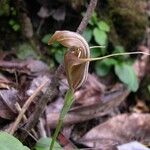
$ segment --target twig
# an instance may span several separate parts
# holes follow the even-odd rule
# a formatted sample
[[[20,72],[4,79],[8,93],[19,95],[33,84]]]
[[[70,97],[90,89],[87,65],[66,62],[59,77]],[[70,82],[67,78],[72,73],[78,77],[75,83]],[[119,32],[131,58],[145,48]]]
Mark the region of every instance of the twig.
[[[15,106],[16,108],[19,113],[21,112],[21,108],[18,102],[15,104]],[[27,121],[27,118],[25,114],[24,113],[23,117],[22,117],[24,122]]]
[[[45,94],[43,95],[39,101],[39,103],[35,106],[35,110],[29,118],[27,123],[23,129],[21,135],[19,135],[20,140],[25,141],[23,140],[27,137],[28,133],[24,131],[28,131],[29,132],[37,123],[48,102],[52,101],[57,94],[58,93],[57,88],[57,87],[59,84],[59,77],[61,73],[62,73],[64,69],[63,70],[63,65],[60,65],[58,69],[56,71],[53,77],[52,78],[51,83]]]
[[[19,114],[14,123],[10,131],[10,134],[14,134],[15,130],[16,132],[17,127],[21,120],[24,115],[24,114],[30,105],[31,103],[37,95],[46,84],[48,81],[49,80],[45,80],[35,91],[28,99],[23,106],[20,113]]]
[[[18,112],[20,113],[22,109],[21,108],[18,102],[15,104],[15,105]],[[32,138],[33,137],[38,138],[38,136],[34,129],[31,129],[31,130],[33,134]],[[23,116],[23,121],[26,122],[27,120],[27,118],[25,114]]]
[[[35,110],[31,116],[29,118],[27,123],[24,128],[24,130],[29,131],[35,126],[39,119],[41,114],[49,101],[50,103],[57,94],[58,93],[57,88],[59,85],[59,77],[63,72],[64,74],[64,69],[63,64],[61,64],[56,71],[53,77],[50,85],[46,92],[41,99],[40,99],[38,104],[36,105]],[[89,18],[91,17],[92,13],[96,6],[97,0],[90,0],[90,2],[89,4],[86,12],[83,19],[82,20],[76,32],[81,33],[82,33],[88,23]],[[20,137],[23,141],[26,138],[27,134],[23,133],[22,134]]]
[[[25,61],[24,61],[20,63],[16,62],[11,62],[13,61],[9,62],[11,61],[6,61],[0,60],[0,68],[5,69],[9,69],[22,70],[26,68],[27,64]]]
[[[97,4],[97,0],[91,0],[88,7],[83,19],[82,20],[79,26],[76,31],[77,33],[81,34],[84,30],[85,29],[92,14]]]
[[[38,126],[38,130],[40,134],[40,137],[42,137],[46,138],[47,137],[44,125],[43,120],[41,117],[39,120]]]

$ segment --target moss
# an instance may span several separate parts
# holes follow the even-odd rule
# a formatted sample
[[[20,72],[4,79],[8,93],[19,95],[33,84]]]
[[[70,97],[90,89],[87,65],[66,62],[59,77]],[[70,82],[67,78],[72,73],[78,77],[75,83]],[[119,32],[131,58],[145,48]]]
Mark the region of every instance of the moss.
[[[148,23],[148,18],[145,13],[144,11],[145,3],[146,5],[146,0],[125,0],[127,1],[121,0],[109,0],[107,1],[108,5],[107,11],[108,17],[111,21],[113,25],[115,32],[111,32],[114,34],[114,33],[118,35],[111,35],[113,41],[113,36],[116,37],[118,37],[119,42],[124,46],[126,47],[124,48],[130,49],[134,47],[138,44],[138,42],[142,40],[144,35],[146,26]],[[116,39],[114,39],[115,43],[116,41]]]

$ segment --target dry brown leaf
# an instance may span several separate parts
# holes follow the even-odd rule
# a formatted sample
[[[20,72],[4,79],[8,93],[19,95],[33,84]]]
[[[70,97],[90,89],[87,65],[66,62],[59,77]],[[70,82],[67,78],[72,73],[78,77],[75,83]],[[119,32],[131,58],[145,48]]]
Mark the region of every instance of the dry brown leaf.
[[[1,74],[0,75],[0,89],[10,89],[12,84],[14,84],[4,76]]]
[[[103,116],[111,112],[113,108],[117,107],[125,99],[129,92],[124,86],[120,87],[118,91],[101,96],[101,100],[99,97],[99,101],[96,102],[91,105],[91,104],[83,106],[79,106],[73,107],[65,117],[63,123],[65,125],[77,123],[92,119],[98,117]],[[49,113],[47,116],[47,121],[50,127],[50,128],[54,128],[57,122],[59,115],[59,113]]]
[[[137,140],[144,143],[144,144],[148,144],[148,143],[150,139],[150,115],[148,114],[137,114],[135,113],[130,115],[128,114],[119,115],[97,126],[92,129],[87,133],[80,139],[79,138],[78,142],[84,144],[89,147],[97,148],[105,150],[109,150],[114,148],[115,145],[119,145],[125,143],[127,143],[134,140]]]
[[[15,115],[16,117],[17,112],[15,107],[15,103],[19,101],[18,93],[19,92],[14,89],[10,89],[8,90],[0,90],[0,109],[1,107],[0,112],[0,117],[6,119],[14,119]]]

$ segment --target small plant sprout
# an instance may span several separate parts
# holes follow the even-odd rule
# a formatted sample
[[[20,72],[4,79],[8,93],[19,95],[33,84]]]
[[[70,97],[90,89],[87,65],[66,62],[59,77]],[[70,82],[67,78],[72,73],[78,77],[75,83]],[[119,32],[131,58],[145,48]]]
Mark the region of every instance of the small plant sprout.
[[[58,123],[50,146],[50,150],[52,150],[54,145],[54,143],[61,128],[61,126],[63,122],[63,120],[66,114],[69,110],[73,101],[73,95],[74,91],[82,85],[86,80],[88,75],[89,63],[91,61],[101,60],[107,58],[115,56],[126,55],[135,54],[139,54],[150,55],[149,53],[143,52],[131,52],[119,53],[111,54],[106,56],[95,58],[90,58],[90,49],[95,48],[102,47],[104,46],[97,46],[89,47],[89,46],[85,39],[79,34],[74,32],[68,31],[56,31],[52,36],[48,42],[48,45],[52,44],[55,41],[59,42],[61,44],[69,49],[65,54],[64,57],[64,64],[67,80],[69,85],[69,89],[66,94],[64,102],[64,105],[60,113],[60,115]]]

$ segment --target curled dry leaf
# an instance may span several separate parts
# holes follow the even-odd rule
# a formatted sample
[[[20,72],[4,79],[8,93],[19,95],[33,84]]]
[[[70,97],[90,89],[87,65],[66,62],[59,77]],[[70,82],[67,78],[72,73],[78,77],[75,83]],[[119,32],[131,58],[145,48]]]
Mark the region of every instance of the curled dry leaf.
[[[48,42],[49,45],[56,41],[58,42],[69,49],[65,54],[64,57],[64,64],[67,78],[69,85],[69,87],[73,90],[77,89],[78,88],[86,81],[88,73],[89,63],[90,62],[84,62],[79,59],[83,59],[88,58],[90,57],[90,53],[89,46],[85,39],[79,34],[74,32],[68,31],[56,31],[53,36],[52,36]]]

